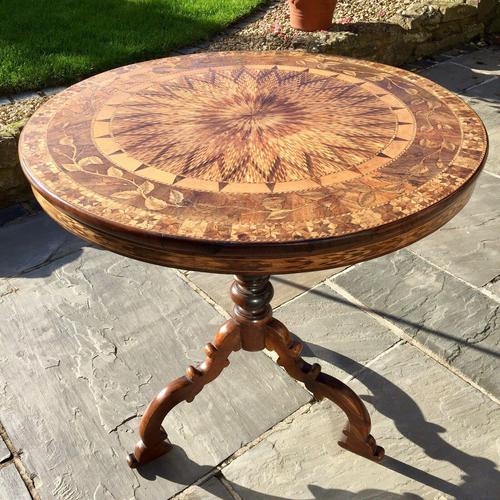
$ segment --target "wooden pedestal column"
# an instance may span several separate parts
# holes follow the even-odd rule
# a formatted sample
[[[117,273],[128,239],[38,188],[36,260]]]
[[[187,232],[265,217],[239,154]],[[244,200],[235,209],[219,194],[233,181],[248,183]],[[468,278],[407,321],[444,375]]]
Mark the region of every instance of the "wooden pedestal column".
[[[301,382],[319,399],[328,398],[344,411],[348,419],[339,445],[348,450],[375,461],[381,460],[384,455],[384,449],[378,446],[370,433],[371,423],[369,415],[362,401],[350,388],[340,381],[321,372],[321,367],[317,364],[310,365],[300,357],[303,343],[293,340],[287,328],[272,316],[271,300],[273,296],[273,288],[268,276],[255,276],[237,275],[231,287],[231,297],[235,304],[232,317],[218,331],[213,341],[205,346],[206,360],[197,367],[189,366],[185,375],[168,384],[149,405],[140,422],[140,440],[137,444],[133,454],[128,455],[128,465],[134,468],[149,462],[169,451],[171,446],[162,424],[169,411],[181,401],[191,402],[204,386],[216,378],[229,363],[228,357],[232,352],[242,348],[247,351],[259,351],[265,348],[274,351],[278,354],[278,364],[283,367],[290,376]]]

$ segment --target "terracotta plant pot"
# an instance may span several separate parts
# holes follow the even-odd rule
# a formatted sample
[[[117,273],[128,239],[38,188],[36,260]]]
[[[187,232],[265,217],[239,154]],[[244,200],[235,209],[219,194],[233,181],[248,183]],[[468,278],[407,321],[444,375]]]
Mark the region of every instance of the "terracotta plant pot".
[[[290,9],[290,22],[292,27],[304,31],[311,31],[326,30],[331,27],[333,15],[337,0],[288,0]]]

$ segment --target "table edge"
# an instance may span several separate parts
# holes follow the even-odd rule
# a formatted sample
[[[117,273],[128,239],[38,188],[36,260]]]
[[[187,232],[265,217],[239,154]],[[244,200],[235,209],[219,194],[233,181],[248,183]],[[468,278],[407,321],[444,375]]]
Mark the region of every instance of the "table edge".
[[[455,216],[466,204],[472,194],[476,180],[484,165],[484,161],[468,181],[448,196],[420,212],[377,227],[341,236],[321,239],[271,243],[238,242],[222,242],[165,236],[160,237],[107,221],[87,219],[60,200],[48,198],[32,184],[35,196],[46,213],[64,228],[79,237],[122,255],[155,264],[182,269],[227,274],[239,273],[246,274],[283,274],[322,270],[354,264],[387,254],[410,245],[435,231]]]

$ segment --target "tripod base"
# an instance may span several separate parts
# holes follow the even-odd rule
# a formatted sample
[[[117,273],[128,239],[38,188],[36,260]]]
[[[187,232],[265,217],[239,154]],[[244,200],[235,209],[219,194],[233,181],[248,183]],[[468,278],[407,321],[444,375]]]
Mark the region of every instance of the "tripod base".
[[[247,276],[235,276],[235,280],[231,288],[231,296],[235,304],[233,315],[218,331],[213,341],[205,346],[206,360],[197,367],[189,366],[186,374],[167,385],[149,405],[141,420],[139,430],[141,438],[127,461],[130,467],[134,468],[147,463],[166,453],[172,448],[162,424],[170,410],[182,401],[191,402],[204,386],[216,378],[229,363],[229,354],[241,348],[248,351],[259,351],[265,348],[278,354],[277,362],[293,378],[305,384],[306,388],[319,400],[327,398],[340,407],[348,417],[339,445],[345,449],[374,461],[381,461],[384,455],[384,449],[377,445],[371,433],[371,420],[365,406],[361,400],[349,387],[339,380],[321,372],[321,367],[317,364],[311,365],[301,358],[302,344],[293,340],[287,328],[273,316],[270,304],[273,294],[273,289],[268,276],[253,277]]]

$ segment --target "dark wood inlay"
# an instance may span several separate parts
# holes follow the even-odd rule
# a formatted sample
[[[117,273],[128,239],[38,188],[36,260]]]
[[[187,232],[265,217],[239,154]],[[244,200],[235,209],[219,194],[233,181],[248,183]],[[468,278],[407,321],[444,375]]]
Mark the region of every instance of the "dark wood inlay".
[[[200,255],[214,252],[224,254],[241,245],[272,245],[271,257],[277,245],[287,245],[289,258],[310,256],[328,240],[330,248],[359,248],[365,238],[376,242],[387,226],[406,234],[430,210],[437,218],[440,206],[449,208],[449,201],[470,183],[484,162],[487,145],[486,133],[477,115],[459,98],[435,84],[412,73],[365,61],[290,53],[218,53],[169,58],[137,64],[98,75],[64,91],[38,110],[23,131],[20,147],[23,168],[41,197],[71,218],[120,241],[146,242],[160,253],[168,251],[169,265],[186,266],[185,259],[172,254],[172,247],[195,245]],[[247,270],[261,272],[266,266],[265,258],[259,268]],[[299,267],[298,260],[285,268]],[[269,270],[277,268],[269,261]]]

